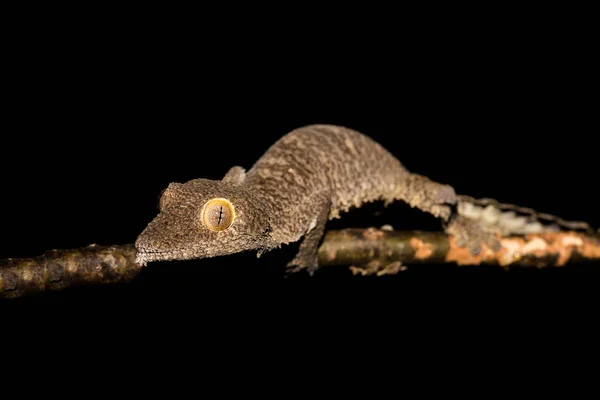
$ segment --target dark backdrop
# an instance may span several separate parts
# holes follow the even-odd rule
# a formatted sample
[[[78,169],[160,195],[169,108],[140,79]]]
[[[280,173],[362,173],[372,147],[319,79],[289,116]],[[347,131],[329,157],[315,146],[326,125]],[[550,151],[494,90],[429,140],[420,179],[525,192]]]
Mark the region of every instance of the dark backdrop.
[[[533,42],[504,38],[423,37],[422,42],[402,40],[380,47],[358,41],[350,46],[332,45],[321,51],[296,43],[286,45],[291,55],[279,46],[261,50],[252,42],[226,46],[208,41],[201,44],[100,38],[77,39],[49,43],[39,37],[12,59],[2,131],[1,179],[2,239],[0,258],[37,256],[48,249],[131,243],[157,212],[157,197],[169,182],[181,182],[200,177],[220,179],[233,164],[248,168],[280,136],[299,126],[315,123],[341,124],[366,133],[391,150],[409,169],[454,186],[458,192],[478,197],[490,197],[600,226],[597,208],[597,111],[591,100],[597,93],[596,71],[587,52],[559,39]],[[589,285],[600,276],[593,268],[580,266],[556,270],[503,272],[495,268],[414,268],[397,276],[382,279],[354,277],[345,269],[318,272],[313,278],[301,275],[283,279],[283,265],[295,254],[295,244],[256,259],[255,252],[199,261],[151,263],[133,283],[118,286],[72,289],[16,301],[20,304],[40,303],[81,304],[115,302],[133,304],[177,298],[213,309],[224,303],[243,304],[268,294],[270,307],[293,296],[301,302],[316,298],[360,303],[361,296],[416,296],[417,301],[465,295],[473,297],[491,293],[503,301],[517,293],[555,296],[566,291],[596,295]],[[392,225],[397,228],[440,229],[437,221],[399,204],[376,217],[373,208],[351,213],[330,227]]]

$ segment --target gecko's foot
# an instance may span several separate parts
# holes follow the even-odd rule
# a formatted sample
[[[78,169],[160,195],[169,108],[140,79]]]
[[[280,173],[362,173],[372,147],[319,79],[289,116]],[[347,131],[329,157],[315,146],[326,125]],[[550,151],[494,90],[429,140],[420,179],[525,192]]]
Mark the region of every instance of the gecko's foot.
[[[482,226],[477,221],[458,215],[453,217],[453,218],[445,229],[446,233],[454,236],[456,243],[460,247],[466,247],[472,255],[477,255],[481,252],[482,244],[486,244],[492,251],[497,251],[501,249],[501,244],[496,234],[483,230]]]
[[[452,186],[445,184],[436,184],[433,196],[434,199],[437,204],[456,204],[457,200],[457,196],[455,190]]]
[[[431,207],[431,212],[434,216],[443,218],[445,221],[449,218],[452,212],[452,208],[449,206],[456,204],[457,199],[455,191],[451,186],[434,183],[434,187],[431,191],[431,197],[434,203]]]
[[[425,193],[417,192],[414,196],[407,199],[408,203],[413,207],[417,207],[424,211],[431,213],[434,217],[441,218],[446,221],[451,217],[453,206],[456,202],[456,195],[454,190],[451,186],[443,185],[433,182],[428,182],[428,189]]]
[[[309,273],[311,277],[318,268],[318,258],[315,256],[307,257],[297,256],[286,265],[286,274],[290,274],[305,271]]]

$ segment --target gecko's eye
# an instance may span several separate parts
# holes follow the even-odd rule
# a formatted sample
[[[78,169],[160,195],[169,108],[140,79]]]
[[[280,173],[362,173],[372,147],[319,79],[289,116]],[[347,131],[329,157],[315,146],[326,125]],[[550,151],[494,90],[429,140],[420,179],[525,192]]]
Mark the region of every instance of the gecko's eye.
[[[232,223],[235,217],[234,207],[229,200],[222,198],[214,198],[205,203],[201,213],[202,223],[209,229],[215,231],[221,231],[227,229]]]

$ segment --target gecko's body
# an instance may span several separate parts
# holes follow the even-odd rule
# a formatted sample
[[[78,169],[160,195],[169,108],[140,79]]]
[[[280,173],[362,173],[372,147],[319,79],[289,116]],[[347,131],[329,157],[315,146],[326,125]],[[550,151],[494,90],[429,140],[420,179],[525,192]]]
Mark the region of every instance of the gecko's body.
[[[353,207],[359,207],[364,203],[380,200],[387,202],[395,200],[404,200],[437,216],[447,218],[450,214],[449,204],[455,204],[456,196],[451,186],[437,184],[422,176],[410,173],[392,154],[367,136],[352,130],[334,126],[315,125],[292,131],[274,144],[255,164],[247,173],[244,184],[256,191],[267,205],[266,209],[270,210],[272,235],[277,243],[287,243],[296,241],[314,229],[317,233],[322,231],[326,220],[339,217]]]
[[[182,184],[176,183],[170,184],[161,197],[160,213],[148,226],[136,241],[139,262],[144,264],[149,261],[211,257],[249,250],[265,251],[303,239],[298,253],[289,266],[294,269],[314,270],[317,266],[317,251],[327,220],[338,217],[344,212],[368,202],[382,200],[387,203],[398,199],[431,214],[446,222],[451,218],[453,207],[459,200],[453,188],[408,171],[397,158],[372,139],[354,130],[332,125],[313,125],[297,129],[285,135],[270,147],[247,173],[240,167],[233,167],[222,180],[196,179]],[[482,240],[479,230],[467,224],[448,224],[449,229],[466,240]]]

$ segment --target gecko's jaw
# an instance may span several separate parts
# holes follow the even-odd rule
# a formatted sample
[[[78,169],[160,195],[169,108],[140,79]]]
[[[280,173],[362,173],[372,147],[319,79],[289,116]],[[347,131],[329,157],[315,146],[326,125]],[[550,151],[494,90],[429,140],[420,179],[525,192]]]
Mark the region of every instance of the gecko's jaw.
[[[136,262],[144,267],[148,262],[157,261],[162,261],[184,259],[188,258],[183,252],[173,251],[150,250],[144,249],[138,249],[136,257]]]

